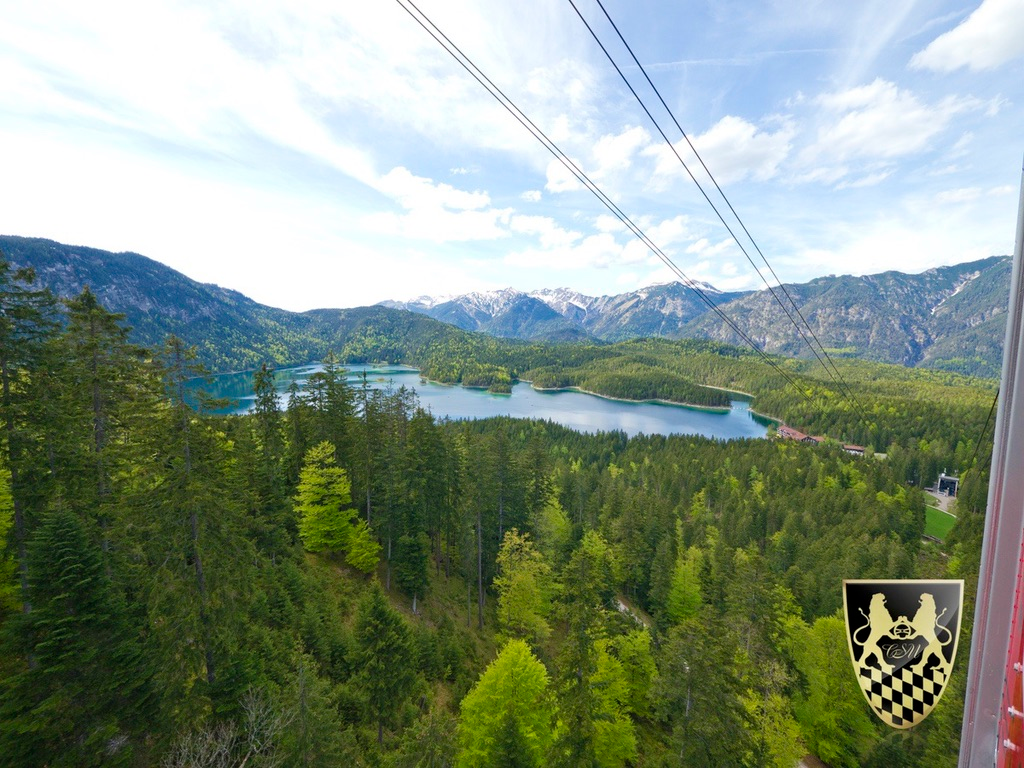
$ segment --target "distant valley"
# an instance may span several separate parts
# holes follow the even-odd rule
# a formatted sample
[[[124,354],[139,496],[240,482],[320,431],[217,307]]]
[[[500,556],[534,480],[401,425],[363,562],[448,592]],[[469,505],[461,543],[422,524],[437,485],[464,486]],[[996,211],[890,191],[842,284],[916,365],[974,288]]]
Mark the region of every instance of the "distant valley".
[[[441,298],[428,298],[353,309],[322,309],[297,313],[262,305],[231,289],[200,283],[139,254],[115,253],[41,239],[0,236],[0,250],[15,267],[34,267],[40,283],[64,298],[73,296],[88,284],[109,309],[124,313],[138,343],[155,346],[170,332],[197,346],[200,358],[214,371],[254,367],[266,359],[280,365],[316,360],[330,349],[388,355],[388,350],[373,348],[374,329],[387,328],[388,339],[404,334],[423,341],[471,332],[530,341],[608,342],[647,337],[707,339],[742,346],[742,342],[692,291],[675,282],[611,296],[591,297],[566,289],[546,289],[527,293],[511,289]],[[835,355],[993,377],[999,374],[1010,273],[1009,257],[992,257],[913,275],[893,271],[864,277],[831,276],[784,286],[821,343]],[[768,290],[730,293],[703,286],[708,296],[769,352],[808,358],[810,351]]]

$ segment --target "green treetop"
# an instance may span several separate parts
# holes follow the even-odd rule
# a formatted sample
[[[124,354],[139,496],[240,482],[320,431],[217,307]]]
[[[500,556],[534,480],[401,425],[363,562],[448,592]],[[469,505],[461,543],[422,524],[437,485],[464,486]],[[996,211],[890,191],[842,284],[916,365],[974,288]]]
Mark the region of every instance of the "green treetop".
[[[460,753],[457,764],[460,768],[499,764],[503,758],[505,763],[526,766],[538,766],[543,764],[553,737],[553,708],[547,671],[523,640],[510,640],[483,673],[475,686],[462,701],[459,734]],[[508,747],[514,744],[520,751],[520,760],[515,763],[509,761]]]
[[[355,510],[347,507],[351,501],[351,484],[345,470],[335,465],[334,448],[329,442],[321,442],[307,452],[300,476],[295,507],[299,517],[298,526],[299,536],[307,550],[313,552],[338,551],[348,547]]]

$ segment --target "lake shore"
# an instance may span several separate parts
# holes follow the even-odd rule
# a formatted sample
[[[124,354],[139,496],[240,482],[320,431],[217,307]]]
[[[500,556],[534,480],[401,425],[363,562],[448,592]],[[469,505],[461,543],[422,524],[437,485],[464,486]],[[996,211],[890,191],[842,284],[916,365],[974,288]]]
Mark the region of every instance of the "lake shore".
[[[657,398],[641,400],[611,396],[576,386],[562,387],[538,387],[531,380],[519,378],[518,382],[529,384],[534,391],[547,393],[568,392],[575,392],[593,396],[610,401],[637,404],[654,404],[676,406],[710,413],[723,414],[730,412],[731,407],[706,406]],[[455,387],[460,386],[467,389],[481,390],[488,391],[488,387],[461,384],[457,382],[441,382],[422,375],[419,377],[424,381],[441,386]],[[736,395],[753,400],[753,395],[744,391],[723,387],[701,384],[701,386]],[[780,419],[748,408],[750,413],[762,419],[777,424],[783,423]],[[490,393],[502,396],[511,396],[511,393]]]
[[[620,431],[631,437],[638,435],[697,435],[724,440],[767,437],[774,421],[749,412],[749,399],[740,393],[730,395],[731,407],[704,406],[659,399],[636,400],[611,396],[578,387],[560,388],[537,388],[528,380],[521,380],[526,386],[515,388],[513,397],[476,388],[432,380],[412,366],[390,368],[378,363],[347,366],[346,378],[358,395],[365,373],[368,386],[375,390],[393,391],[402,386],[416,391],[419,405],[439,418],[456,420],[492,418],[496,416],[548,420],[581,433]],[[232,403],[223,410],[224,414],[249,413],[254,405],[252,374],[234,374],[195,384]],[[306,382],[318,369],[315,365],[276,370],[275,385],[280,406],[285,409],[289,391],[295,386],[305,392]]]
[[[537,387],[531,381],[520,379],[524,383],[529,383],[533,390],[539,392],[575,392],[594,396],[606,400],[618,402],[641,404],[654,404],[675,406],[707,412],[724,414],[730,411],[732,407],[707,406],[655,398],[640,400],[612,396],[574,386],[566,387]]]

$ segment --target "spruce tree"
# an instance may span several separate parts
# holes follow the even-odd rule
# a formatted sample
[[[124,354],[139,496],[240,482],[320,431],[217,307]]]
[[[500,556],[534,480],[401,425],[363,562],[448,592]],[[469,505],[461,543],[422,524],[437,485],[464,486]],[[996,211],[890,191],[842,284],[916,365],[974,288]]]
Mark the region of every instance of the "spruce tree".
[[[76,298],[66,301],[67,324],[60,340],[66,379],[62,384],[62,409],[65,415],[53,439],[58,456],[58,474],[66,503],[80,514],[90,516],[97,526],[106,558],[111,540],[112,508],[132,464],[143,459],[133,438],[145,420],[153,417],[158,388],[155,371],[144,363],[148,352],[128,342],[129,328],[124,325],[124,315],[107,311],[86,287]]]
[[[379,586],[375,582],[359,606],[355,626],[356,653],[354,658],[358,682],[365,695],[369,719],[377,724],[379,744],[383,742],[383,729],[396,723],[398,713],[413,691],[417,681],[417,674],[413,665],[414,647],[409,629],[401,615],[391,608]]]
[[[3,463],[9,473],[13,512],[12,532],[21,585],[23,611],[32,610],[28,590],[27,543],[34,516],[40,514],[45,505],[48,469],[46,457],[39,455],[42,410],[39,406],[35,379],[44,368],[43,361],[57,328],[54,316],[55,299],[48,291],[30,288],[36,277],[31,269],[13,270],[0,251],[0,418],[5,437],[0,442]]]
[[[529,745],[521,729],[513,712],[509,711],[505,713],[500,723],[495,740],[495,747],[493,761],[489,764],[497,768],[534,768],[539,764],[529,749]]]
[[[7,766],[79,766],[131,764],[133,752],[141,747],[139,733],[150,724],[150,684],[137,633],[128,622],[128,610],[105,576],[102,558],[76,517],[66,510],[49,514],[29,544],[30,594],[35,608],[6,627],[2,642],[5,654],[21,658],[20,671],[6,681],[0,699],[0,751]]]
[[[282,428],[282,418],[276,390],[273,367],[264,362],[254,375],[254,406],[253,411],[258,443],[261,475],[260,496],[270,504],[279,501],[282,495],[281,476],[284,448]]]
[[[192,725],[212,708],[234,715],[249,681],[238,656],[245,614],[240,610],[255,581],[251,573],[256,557],[243,520],[235,448],[216,420],[201,412],[214,404],[200,391],[194,390],[194,351],[172,336],[164,349],[166,403],[147,426],[142,438],[151,457],[135,467],[135,492],[127,499],[119,521],[119,536],[133,556],[123,563],[146,604],[153,633],[152,651],[159,660],[157,675],[165,709],[163,716],[176,725]]]

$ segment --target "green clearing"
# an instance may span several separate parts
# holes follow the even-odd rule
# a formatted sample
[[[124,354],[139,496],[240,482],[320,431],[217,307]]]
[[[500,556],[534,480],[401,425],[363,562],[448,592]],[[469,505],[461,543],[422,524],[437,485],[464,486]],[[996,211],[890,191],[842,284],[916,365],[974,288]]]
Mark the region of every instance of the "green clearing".
[[[943,541],[956,522],[956,518],[929,505],[926,509],[926,517],[925,534],[931,536]]]

